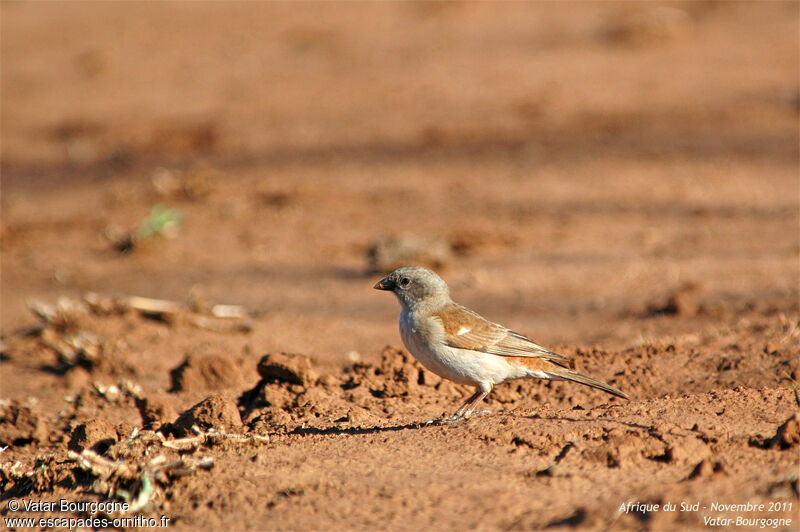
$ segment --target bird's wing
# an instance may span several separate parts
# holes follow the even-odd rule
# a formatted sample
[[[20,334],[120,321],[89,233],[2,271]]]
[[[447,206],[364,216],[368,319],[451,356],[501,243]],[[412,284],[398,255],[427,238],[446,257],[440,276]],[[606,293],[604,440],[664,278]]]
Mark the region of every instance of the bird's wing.
[[[476,313],[458,304],[451,303],[432,316],[442,322],[447,343],[452,347],[467,349],[500,356],[513,357],[524,357],[543,358],[562,366],[568,366],[569,362],[566,357],[548,350],[536,344],[526,337],[495,323],[490,322]]]

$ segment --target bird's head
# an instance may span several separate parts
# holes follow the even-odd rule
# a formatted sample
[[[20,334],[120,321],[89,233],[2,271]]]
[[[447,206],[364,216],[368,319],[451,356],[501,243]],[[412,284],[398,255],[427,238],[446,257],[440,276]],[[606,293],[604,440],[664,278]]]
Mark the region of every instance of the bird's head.
[[[376,289],[390,291],[394,293],[403,307],[413,310],[426,306],[434,306],[441,305],[449,301],[449,289],[445,281],[434,272],[425,268],[416,266],[409,266],[396,269],[373,286]]]

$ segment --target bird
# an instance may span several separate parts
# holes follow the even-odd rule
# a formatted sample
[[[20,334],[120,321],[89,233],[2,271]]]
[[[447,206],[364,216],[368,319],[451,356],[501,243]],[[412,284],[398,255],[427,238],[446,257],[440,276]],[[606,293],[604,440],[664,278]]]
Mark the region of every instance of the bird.
[[[512,379],[529,378],[572,381],[595,388],[622,398],[629,399],[627,394],[611,385],[571,369],[569,359],[539,345],[523,335],[484,318],[477,313],[453,301],[447,283],[433,271],[419,266],[404,266],[393,271],[374,285],[375,289],[393,292],[402,307],[399,319],[400,334],[405,347],[425,368],[445,379],[461,384],[475,387],[475,391],[452,416],[446,417],[443,421],[454,422],[468,417],[496,385]]]

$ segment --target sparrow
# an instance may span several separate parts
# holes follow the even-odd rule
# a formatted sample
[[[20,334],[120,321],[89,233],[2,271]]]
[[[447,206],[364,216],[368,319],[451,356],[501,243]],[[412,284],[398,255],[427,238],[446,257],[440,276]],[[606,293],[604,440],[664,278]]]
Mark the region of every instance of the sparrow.
[[[455,421],[468,417],[496,385],[512,379],[531,378],[571,381],[599,389],[613,395],[627,399],[628,395],[615,387],[571,369],[569,359],[542,347],[523,335],[484,318],[475,312],[453,301],[450,296],[449,287],[443,279],[431,270],[416,266],[398,268],[374,285],[375,289],[394,292],[402,308],[399,318],[399,328],[402,341],[408,350],[425,368],[442,377],[459,384],[474,386],[477,391],[446,421]]]

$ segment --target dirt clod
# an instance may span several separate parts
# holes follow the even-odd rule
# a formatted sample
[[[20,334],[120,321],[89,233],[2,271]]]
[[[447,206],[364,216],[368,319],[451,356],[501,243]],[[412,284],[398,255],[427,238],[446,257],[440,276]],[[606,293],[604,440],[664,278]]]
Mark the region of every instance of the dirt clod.
[[[94,419],[78,425],[72,432],[69,444],[70,449],[76,451],[81,451],[85,449],[90,449],[102,455],[109,447],[118,441],[118,435],[114,427],[108,422],[103,419]]]
[[[418,264],[438,268],[445,266],[452,258],[452,247],[445,237],[437,236],[430,237],[408,234],[379,236],[371,245],[368,252],[368,259],[370,270],[374,272],[388,272],[405,265],[412,264]]]
[[[712,476],[716,473],[723,472],[724,470],[723,466],[718,462],[714,462],[711,460],[706,458],[697,463],[697,464],[687,478],[687,480],[704,479]]]
[[[186,356],[182,363],[170,372],[171,384],[171,391],[196,392],[216,391],[228,389],[240,389],[244,383],[244,378],[241,371],[233,360],[223,355],[213,354],[191,354]]]
[[[14,400],[8,403],[0,402],[0,446],[21,445],[32,443],[41,443],[46,441],[48,433],[48,425],[40,413],[29,406],[22,406]]]
[[[800,442],[800,412],[796,412],[789,418],[777,429],[776,433],[767,443],[766,447],[769,448],[777,447],[781,449],[788,449],[797,446]]]
[[[244,421],[250,428],[254,432],[258,434],[268,434],[278,432],[285,432],[294,428],[297,424],[291,415],[285,410],[277,407],[269,407],[257,411],[253,411]]]
[[[143,429],[157,430],[164,425],[170,424],[178,418],[178,413],[170,398],[159,394],[152,394],[146,397],[136,398],[136,406],[140,413],[142,420]]]
[[[257,368],[259,373],[263,379],[285,382],[306,386],[310,385],[316,381],[317,375],[312,366],[311,360],[308,356],[301,354],[285,353],[284,352],[266,354],[259,362]]]
[[[180,415],[173,425],[174,429],[180,434],[192,434],[191,426],[195,425],[202,430],[213,428],[227,432],[238,429],[242,424],[241,416],[235,402],[222,394],[216,394],[208,397]]]
[[[419,395],[421,386],[432,388],[443,382],[441,378],[426,370],[410,355],[406,351],[390,346],[385,346],[381,353],[381,362],[379,366],[361,363],[354,364],[351,368],[352,376],[345,388],[352,389],[362,386],[370,391],[373,396],[386,398]]]
[[[652,315],[664,314],[691,317],[697,315],[700,309],[700,305],[697,301],[697,297],[702,287],[697,283],[687,282],[675,289],[667,297],[666,302],[658,304],[651,305],[648,312]]]
[[[91,380],[91,374],[84,368],[80,366],[75,366],[65,373],[65,384],[68,389],[80,389],[86,386]]]

